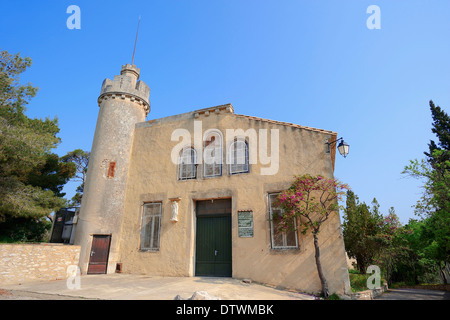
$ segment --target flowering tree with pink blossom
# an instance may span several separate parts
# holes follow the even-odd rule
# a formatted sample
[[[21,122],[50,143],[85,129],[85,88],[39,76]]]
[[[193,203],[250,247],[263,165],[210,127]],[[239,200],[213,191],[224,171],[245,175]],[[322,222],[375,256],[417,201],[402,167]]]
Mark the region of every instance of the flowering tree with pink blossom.
[[[303,175],[301,176],[295,176],[294,182],[290,188],[279,195],[278,199],[278,203],[282,209],[282,213],[272,219],[279,219],[278,226],[285,231],[296,227],[304,234],[311,230],[314,239],[315,255],[315,259],[324,297],[328,297],[329,293],[328,284],[323,272],[320,260],[320,252],[318,236],[322,225],[331,215],[339,213],[339,202],[344,194],[349,189],[348,185],[342,183],[336,179],[319,176]]]

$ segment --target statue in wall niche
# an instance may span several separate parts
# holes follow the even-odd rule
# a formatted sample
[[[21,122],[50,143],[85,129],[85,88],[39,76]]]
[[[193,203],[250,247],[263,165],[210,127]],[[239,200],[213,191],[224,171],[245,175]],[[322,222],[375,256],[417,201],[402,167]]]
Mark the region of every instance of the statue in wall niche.
[[[170,199],[172,202],[172,216],[171,221],[176,222],[178,221],[178,212],[179,206],[178,204],[179,198],[175,198],[177,199]]]

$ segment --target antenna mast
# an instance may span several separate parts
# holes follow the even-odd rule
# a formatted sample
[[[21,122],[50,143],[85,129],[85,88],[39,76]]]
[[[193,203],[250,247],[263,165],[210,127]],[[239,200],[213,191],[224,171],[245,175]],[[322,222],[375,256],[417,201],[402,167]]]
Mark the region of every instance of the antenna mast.
[[[133,53],[132,62],[131,64],[133,65],[134,64],[134,60],[136,45],[138,37],[139,26],[140,24],[141,16],[139,16],[138,26],[137,29],[135,42],[134,47]]]

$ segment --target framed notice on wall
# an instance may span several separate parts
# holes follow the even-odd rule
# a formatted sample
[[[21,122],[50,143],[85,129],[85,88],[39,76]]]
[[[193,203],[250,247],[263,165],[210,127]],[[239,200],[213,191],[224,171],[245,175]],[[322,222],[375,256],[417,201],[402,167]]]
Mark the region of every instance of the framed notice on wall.
[[[253,212],[250,210],[246,211],[238,211],[238,233],[239,237],[253,237]]]

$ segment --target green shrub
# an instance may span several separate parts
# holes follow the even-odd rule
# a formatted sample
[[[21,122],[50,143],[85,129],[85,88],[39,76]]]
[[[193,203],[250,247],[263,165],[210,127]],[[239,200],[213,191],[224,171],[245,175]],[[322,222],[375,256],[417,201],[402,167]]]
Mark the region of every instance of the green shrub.
[[[49,231],[51,230],[52,223],[44,217],[39,219],[25,218],[11,218],[9,217],[4,221],[0,223],[0,243],[14,243],[37,242],[44,242],[48,240]]]
[[[373,275],[371,274],[360,274],[359,271],[355,272],[351,272],[349,269],[349,272],[350,284],[352,292],[356,292],[368,290],[367,284],[367,280]],[[383,277],[382,276],[380,282],[382,285],[385,281]]]
[[[353,292],[357,292],[361,291],[368,290],[367,285],[367,279],[371,276],[369,275],[364,275],[353,273],[349,273],[350,283],[352,291]]]
[[[327,299],[328,300],[341,300],[339,296],[335,293],[331,294]]]

